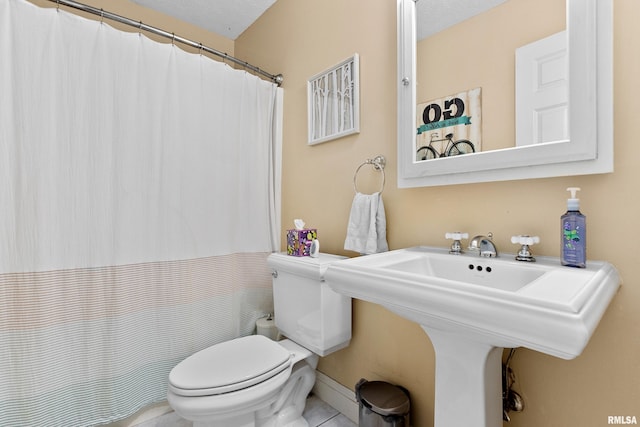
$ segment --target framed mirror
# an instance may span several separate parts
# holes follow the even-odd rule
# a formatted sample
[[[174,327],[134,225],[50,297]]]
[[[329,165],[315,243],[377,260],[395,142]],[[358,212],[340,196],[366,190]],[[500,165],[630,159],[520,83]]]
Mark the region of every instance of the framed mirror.
[[[425,143],[418,140],[417,135],[428,121],[434,120],[433,112],[427,119],[422,119],[424,111],[417,111],[420,104],[422,108],[430,99],[418,99],[417,88],[423,90],[428,78],[435,74],[437,68],[447,67],[446,81],[451,87],[439,97],[476,88],[472,87],[457,87],[449,81],[457,74],[455,64],[436,53],[428,58],[418,57],[418,32],[417,7],[432,8],[433,1],[421,0],[397,0],[398,30],[398,182],[399,188],[482,182],[613,172],[613,85],[612,80],[613,46],[613,0],[566,0],[566,29],[562,31],[566,50],[566,89],[567,107],[559,123],[564,123],[566,128],[562,136],[548,141],[524,141],[519,131],[516,145],[515,113],[508,117],[504,123],[510,130],[501,139],[486,130],[500,128],[499,123],[483,129],[482,144],[475,152],[466,149],[464,155],[420,156],[417,152]],[[431,10],[431,16],[435,22],[455,19],[456,10],[470,10],[459,5],[448,9],[446,18]],[[496,20],[487,29],[477,31],[478,37],[505,26],[504,21]],[[521,95],[511,88],[506,93],[513,93],[507,110],[514,111]],[[482,93],[482,101],[490,100],[496,91],[488,83]],[[493,67],[497,60],[479,60],[476,67]],[[502,39],[516,39],[509,29],[499,34]],[[505,52],[509,63],[515,64],[516,51]],[[465,49],[454,43],[448,49],[457,49],[457,55],[465,55]],[[465,65],[464,70],[480,75],[484,71]],[[523,2],[520,0],[498,0],[498,8],[510,2]],[[450,117],[457,115],[455,104],[448,111]],[[504,79],[505,84],[515,85],[513,79]],[[487,117],[491,111],[489,106],[482,111]],[[477,86],[481,88],[486,84],[478,80]],[[461,2],[479,3],[472,0],[457,0]],[[448,143],[443,133],[438,138]],[[516,67],[511,65],[512,73],[516,74]],[[444,86],[438,80],[435,85]]]

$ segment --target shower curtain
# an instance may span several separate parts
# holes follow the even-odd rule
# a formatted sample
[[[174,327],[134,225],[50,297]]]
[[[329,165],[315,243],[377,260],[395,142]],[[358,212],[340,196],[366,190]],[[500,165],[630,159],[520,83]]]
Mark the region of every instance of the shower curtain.
[[[172,44],[157,43],[139,34],[119,31],[102,22],[88,20],[62,11],[40,8],[23,0],[0,0],[0,426],[83,426],[105,424],[130,415],[144,406],[165,399],[168,373],[175,364],[197,350],[253,331],[255,321],[272,309],[271,278],[265,257],[279,246],[280,169],[282,90],[256,77],[200,55],[187,53]]]

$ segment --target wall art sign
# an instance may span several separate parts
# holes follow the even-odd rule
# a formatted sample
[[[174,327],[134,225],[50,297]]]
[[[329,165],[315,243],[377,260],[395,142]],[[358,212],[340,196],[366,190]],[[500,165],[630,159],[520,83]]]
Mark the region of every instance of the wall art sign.
[[[472,153],[481,151],[482,141],[481,88],[476,88],[423,103],[417,105],[417,114],[416,161],[422,161],[431,159]]]
[[[310,78],[307,85],[308,103],[308,144],[312,145],[328,141],[359,132],[360,121],[359,116],[359,57],[357,53],[353,56],[331,68]]]

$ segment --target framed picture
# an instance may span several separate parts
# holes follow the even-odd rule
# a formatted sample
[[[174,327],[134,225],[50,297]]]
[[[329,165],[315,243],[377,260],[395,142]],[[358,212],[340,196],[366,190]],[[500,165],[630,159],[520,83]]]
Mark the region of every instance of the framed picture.
[[[359,54],[354,55],[331,68],[310,78],[307,85],[308,99],[308,144],[313,145],[360,132],[359,105]]]
[[[416,109],[417,117],[416,157],[415,161],[423,161],[437,158],[454,156],[482,151],[482,124],[481,101],[481,88],[475,88],[467,91],[458,93],[441,98],[418,104]]]

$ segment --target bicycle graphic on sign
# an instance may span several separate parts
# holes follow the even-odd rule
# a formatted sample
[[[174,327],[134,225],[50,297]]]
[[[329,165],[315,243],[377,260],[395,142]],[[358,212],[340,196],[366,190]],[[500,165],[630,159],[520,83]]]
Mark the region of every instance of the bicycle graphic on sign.
[[[471,90],[424,103],[418,105],[417,112],[416,161],[423,161],[438,158],[468,154],[481,151],[481,88],[476,88]]]

